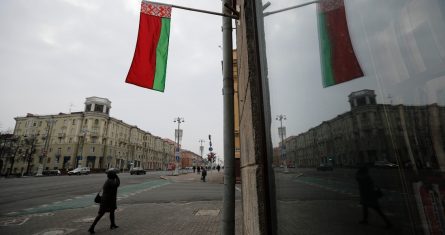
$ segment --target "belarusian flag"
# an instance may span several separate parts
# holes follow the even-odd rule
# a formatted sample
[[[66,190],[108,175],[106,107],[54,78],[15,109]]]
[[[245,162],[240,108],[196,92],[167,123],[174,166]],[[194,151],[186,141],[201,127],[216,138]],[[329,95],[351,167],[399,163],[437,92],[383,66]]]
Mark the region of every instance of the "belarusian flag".
[[[354,52],[350,38],[347,24],[344,0],[323,0],[318,3],[317,13],[318,11],[318,24],[321,59],[323,86],[326,87],[334,85],[364,76]]]
[[[165,87],[166,74],[168,51],[170,28],[171,6],[147,1],[142,1],[141,5],[140,20],[138,36],[136,47],[132,63],[125,82],[146,88],[163,92]]]

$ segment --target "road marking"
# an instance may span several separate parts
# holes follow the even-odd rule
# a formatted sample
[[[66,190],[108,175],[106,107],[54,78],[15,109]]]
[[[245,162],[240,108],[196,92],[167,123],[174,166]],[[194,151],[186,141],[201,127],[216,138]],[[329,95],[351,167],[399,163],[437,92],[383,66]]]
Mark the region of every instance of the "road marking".
[[[22,225],[28,221],[29,219],[29,217],[16,217],[14,218],[1,218],[0,222],[0,226],[18,226]]]

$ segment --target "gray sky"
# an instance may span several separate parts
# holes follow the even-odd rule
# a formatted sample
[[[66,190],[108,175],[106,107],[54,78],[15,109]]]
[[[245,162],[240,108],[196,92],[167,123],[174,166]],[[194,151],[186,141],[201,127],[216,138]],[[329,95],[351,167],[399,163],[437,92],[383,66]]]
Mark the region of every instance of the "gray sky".
[[[106,97],[112,101],[111,116],[122,120],[160,137],[174,139],[174,130],[178,126],[172,120],[180,115],[186,122],[180,125],[184,132],[182,145],[187,149],[199,153],[199,139],[206,139],[206,151],[208,147],[208,134],[212,134],[215,152],[222,155],[223,151],[222,95],[221,50],[221,17],[175,9],[172,14],[167,77],[165,93],[144,89],[124,82],[131,63],[136,42],[139,20],[140,0],[26,0],[1,0],[0,5],[0,108],[0,131],[14,128],[14,116],[24,116],[28,113],[41,114],[55,114],[61,112],[68,113],[72,102],[72,111],[83,111],[85,98],[92,96]],[[168,3],[221,12],[221,2],[208,0],[178,1],[169,0]]]
[[[32,1],[12,0],[1,0],[0,5],[0,105],[2,109],[0,116],[0,130],[13,128],[15,116],[23,116],[27,113],[50,114],[69,111],[71,102],[74,106],[72,111],[82,111],[85,97],[96,96],[109,98],[112,102],[111,116],[162,137],[173,139],[176,126],[172,119],[179,116],[185,118],[183,144],[185,148],[199,153],[199,139],[205,139],[208,149],[208,134],[212,134],[215,152],[223,155],[223,147],[221,49],[221,17],[174,9],[172,15],[166,89],[164,94],[124,83],[133,56],[139,20],[140,0],[36,0]],[[274,145],[278,139],[276,115],[285,114],[288,119],[283,123],[287,128],[287,136],[295,135],[349,110],[347,96],[353,91],[364,89],[375,89],[379,103],[430,104],[436,102],[445,106],[445,2],[441,0],[345,0],[349,29],[356,54],[366,76],[349,82],[327,88],[322,88],[319,59],[316,10],[313,5],[265,17],[265,25],[273,123],[272,130]],[[221,12],[221,0],[170,0],[162,2]],[[271,0],[271,5],[266,11],[276,10],[308,1],[298,0]]]

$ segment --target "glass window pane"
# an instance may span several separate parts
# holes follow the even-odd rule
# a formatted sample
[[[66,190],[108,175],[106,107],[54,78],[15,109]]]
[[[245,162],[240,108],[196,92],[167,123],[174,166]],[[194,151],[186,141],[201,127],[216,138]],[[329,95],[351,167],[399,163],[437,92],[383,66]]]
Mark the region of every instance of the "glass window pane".
[[[291,8],[305,1],[285,0],[270,0],[270,5],[264,11],[264,24],[268,87],[270,96],[271,140],[274,152],[270,155],[274,178],[278,234],[440,234],[445,226],[444,215],[445,182],[443,176],[445,165],[445,3],[441,0],[420,1],[416,0],[373,1],[369,0],[325,0],[322,6],[311,4],[298,8]]]

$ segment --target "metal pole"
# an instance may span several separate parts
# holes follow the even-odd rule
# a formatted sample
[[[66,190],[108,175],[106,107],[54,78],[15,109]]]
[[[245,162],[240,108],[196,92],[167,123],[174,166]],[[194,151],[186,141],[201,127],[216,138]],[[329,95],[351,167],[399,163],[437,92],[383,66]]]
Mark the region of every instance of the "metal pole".
[[[274,11],[268,12],[266,12],[262,15],[265,17],[269,15],[270,15],[286,11],[298,8],[309,5],[316,3],[322,2],[320,1],[312,1],[310,2],[309,2],[293,6],[289,7]],[[268,2],[269,4],[266,3],[264,8],[262,9],[268,8],[266,7],[270,6],[270,2]]]
[[[174,122],[178,122],[178,126],[177,133],[174,135],[177,135],[177,148],[175,150],[175,156],[177,151],[178,155],[178,160],[175,159],[175,168],[174,175],[178,175],[179,174],[178,169],[179,165],[180,153],[180,140],[179,142],[180,134],[180,123],[185,121],[184,120],[184,119],[180,117],[178,117],[174,119]],[[175,157],[176,159],[176,156]]]
[[[234,156],[234,98],[233,65],[233,60],[232,23],[232,19],[228,17],[223,17],[222,23],[223,33],[223,85],[224,137],[224,160],[225,164],[224,169],[224,186],[223,211],[221,225],[222,225],[221,234],[228,235],[235,234],[235,187],[234,164],[235,161]],[[232,0],[222,0],[222,10],[223,14],[227,15],[231,14],[230,10],[227,6],[232,7]]]

